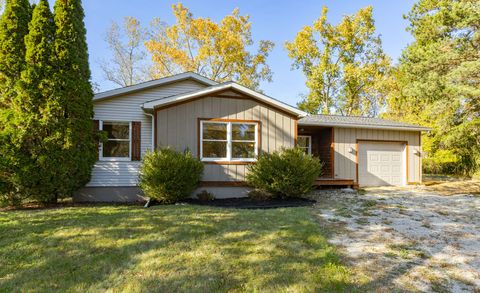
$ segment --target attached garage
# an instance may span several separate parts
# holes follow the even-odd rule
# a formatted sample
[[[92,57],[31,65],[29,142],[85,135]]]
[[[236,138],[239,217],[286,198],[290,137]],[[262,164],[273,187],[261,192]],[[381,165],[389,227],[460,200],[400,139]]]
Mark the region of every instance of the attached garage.
[[[367,141],[358,141],[358,184],[361,186],[384,186],[388,185],[399,186],[403,186],[407,184],[407,169],[406,165],[407,159],[407,142],[401,142]]]
[[[425,127],[376,118],[330,115],[310,115],[299,120],[299,135],[307,135],[311,137],[314,145],[316,136],[327,137],[326,143],[322,144],[329,148],[330,152],[326,148],[324,153],[328,153],[328,156],[318,155],[322,160],[329,165],[328,172],[324,172],[322,185],[330,185],[351,184],[357,186],[401,186],[422,182],[422,159],[421,138],[422,132],[431,130]],[[331,132],[325,131],[332,128]],[[316,149],[312,144],[312,150]]]

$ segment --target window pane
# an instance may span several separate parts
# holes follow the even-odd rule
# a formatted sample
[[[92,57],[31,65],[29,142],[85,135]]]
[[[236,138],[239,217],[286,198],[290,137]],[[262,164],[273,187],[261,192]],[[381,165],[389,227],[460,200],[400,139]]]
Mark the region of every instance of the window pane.
[[[225,158],[227,155],[227,142],[219,141],[203,141],[202,156],[204,158]]]
[[[255,143],[247,142],[232,142],[232,157],[235,158],[255,158]]]
[[[108,141],[104,143],[103,144],[103,157],[124,157],[128,158],[129,156],[129,146],[130,142],[128,141]]]
[[[109,140],[110,139],[129,139],[129,123],[125,122],[103,122],[103,130],[107,132]]]
[[[310,149],[301,147],[299,148],[305,152],[305,154],[309,154],[309,150]]]
[[[234,124],[236,123],[232,124],[232,140],[251,140],[251,141],[255,140],[255,125],[251,124]]]
[[[298,146],[302,148],[309,147],[309,141],[310,137],[302,136],[298,136],[297,143]]]
[[[226,140],[227,138],[227,124],[225,123],[203,123],[203,139],[211,139]]]

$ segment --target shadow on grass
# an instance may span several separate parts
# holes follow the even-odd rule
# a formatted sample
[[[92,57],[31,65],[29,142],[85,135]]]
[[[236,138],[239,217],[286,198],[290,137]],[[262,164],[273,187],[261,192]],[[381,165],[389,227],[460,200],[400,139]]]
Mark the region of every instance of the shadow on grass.
[[[0,213],[0,291],[92,291],[111,289],[122,291],[247,291],[257,290],[330,291],[353,291],[348,269],[341,264],[333,247],[329,246],[307,208],[264,210],[237,210],[184,206],[159,206],[149,209],[130,207],[67,208],[53,210]]]

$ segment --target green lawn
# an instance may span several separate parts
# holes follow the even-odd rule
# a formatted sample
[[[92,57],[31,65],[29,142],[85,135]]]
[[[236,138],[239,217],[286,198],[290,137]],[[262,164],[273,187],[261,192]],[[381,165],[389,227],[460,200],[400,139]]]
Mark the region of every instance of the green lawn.
[[[110,290],[115,292],[136,291],[296,291],[349,291],[353,290],[349,270],[341,264],[334,248],[327,244],[318,223],[314,219],[311,208],[298,208],[263,210],[240,210],[171,205],[146,209],[136,206],[82,207],[24,211],[0,212],[0,291],[72,291],[77,292]]]

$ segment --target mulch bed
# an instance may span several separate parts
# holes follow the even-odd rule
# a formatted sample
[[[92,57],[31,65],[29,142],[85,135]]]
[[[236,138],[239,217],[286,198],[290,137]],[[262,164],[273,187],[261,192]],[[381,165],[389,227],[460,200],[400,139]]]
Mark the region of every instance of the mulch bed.
[[[206,206],[242,209],[265,209],[276,208],[299,207],[311,206],[317,201],[306,199],[298,198],[259,200],[246,197],[244,198],[237,198],[217,199],[210,201],[204,201],[197,199],[189,199],[183,200],[176,204],[188,204]],[[77,203],[68,201],[66,202],[62,202],[51,204],[26,203],[18,207],[12,207],[0,208],[0,212],[23,210],[36,210],[53,209],[73,207],[88,207],[111,206],[142,206],[146,203],[138,202],[123,203],[109,202],[91,202]],[[149,206],[162,205],[152,200],[148,205]]]
[[[299,198],[276,199],[262,200],[253,199],[246,197],[244,198],[237,198],[217,199],[210,201],[202,201],[198,199],[190,199],[184,200],[180,203],[194,204],[197,205],[219,207],[229,208],[244,209],[263,209],[278,208],[295,207],[299,207],[312,206],[316,201],[307,199]]]
[[[75,207],[96,207],[107,206],[105,207],[114,206],[142,206],[146,203],[142,202],[73,202],[69,201],[67,202],[61,202],[48,204],[34,203],[36,202],[29,203],[25,203],[20,206],[14,206],[4,207],[0,208],[0,212],[16,211],[21,210],[40,210],[57,209]]]

